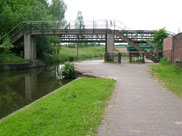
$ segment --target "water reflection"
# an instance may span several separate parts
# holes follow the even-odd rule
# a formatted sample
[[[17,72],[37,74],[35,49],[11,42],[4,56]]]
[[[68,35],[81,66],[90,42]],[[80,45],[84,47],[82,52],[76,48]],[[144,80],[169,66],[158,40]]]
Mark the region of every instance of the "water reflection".
[[[27,102],[31,102],[33,99],[34,94],[36,94],[37,90],[37,74],[35,73],[31,73],[33,74],[29,74],[25,75],[25,101]]]
[[[60,87],[69,82],[69,80],[59,80],[60,78],[59,70],[61,66],[48,66],[50,67],[39,68],[26,70],[6,72],[0,72],[0,118],[2,118],[7,115],[30,103],[43,96]]]

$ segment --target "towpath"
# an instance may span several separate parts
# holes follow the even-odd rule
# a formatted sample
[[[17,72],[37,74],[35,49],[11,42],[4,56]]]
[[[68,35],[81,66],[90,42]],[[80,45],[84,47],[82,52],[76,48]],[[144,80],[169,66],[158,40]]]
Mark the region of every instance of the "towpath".
[[[106,108],[104,115],[104,118],[99,128],[98,132],[98,136],[182,136],[182,102],[174,95],[169,91],[165,89],[154,79],[150,75],[148,66],[145,64],[131,64],[123,62],[122,64],[105,63],[99,60],[97,61],[85,61],[76,63],[76,70],[77,70],[86,74],[95,76],[100,77],[104,77],[113,78],[117,80],[116,88],[108,105]]]

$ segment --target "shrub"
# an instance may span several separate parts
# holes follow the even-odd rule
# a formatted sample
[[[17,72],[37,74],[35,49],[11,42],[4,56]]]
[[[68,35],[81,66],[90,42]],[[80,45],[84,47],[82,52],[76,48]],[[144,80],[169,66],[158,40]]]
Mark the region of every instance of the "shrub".
[[[10,39],[11,38],[7,37],[3,40],[3,42],[4,43],[0,44],[0,53],[3,54],[9,54],[10,52],[10,50],[13,46],[10,41]]]
[[[74,61],[74,57],[73,56],[69,56],[68,59],[70,62]]]
[[[74,64],[69,62],[66,62],[63,67],[62,66],[61,73],[62,77],[67,79],[71,79],[75,78],[75,73]]]
[[[0,66],[0,70],[1,72],[8,71],[9,71],[9,66],[7,65],[2,65],[4,66]]]
[[[162,57],[164,58],[160,59],[160,63],[163,65],[169,65],[170,63],[170,62],[167,57]]]

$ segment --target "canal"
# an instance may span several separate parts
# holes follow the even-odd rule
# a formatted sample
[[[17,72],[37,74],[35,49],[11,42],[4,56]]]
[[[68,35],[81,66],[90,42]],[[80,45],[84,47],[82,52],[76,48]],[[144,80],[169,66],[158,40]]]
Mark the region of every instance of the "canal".
[[[59,72],[58,72],[62,65],[57,65],[59,66],[51,66],[36,68],[32,69],[20,70],[5,72],[0,72],[0,119],[23,107],[40,98],[71,81],[72,80],[66,80],[61,79]]]

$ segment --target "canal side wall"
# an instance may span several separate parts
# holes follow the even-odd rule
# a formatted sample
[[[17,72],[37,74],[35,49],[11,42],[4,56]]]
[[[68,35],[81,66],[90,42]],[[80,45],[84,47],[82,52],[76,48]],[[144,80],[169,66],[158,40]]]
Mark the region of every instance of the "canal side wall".
[[[30,62],[18,63],[14,63],[4,64],[0,64],[0,68],[4,68],[10,70],[25,69],[33,68],[36,67],[40,67],[48,65],[46,64],[47,63],[39,60],[31,60]]]

